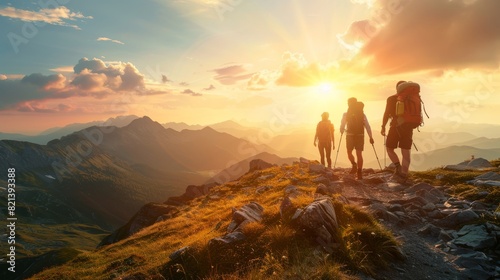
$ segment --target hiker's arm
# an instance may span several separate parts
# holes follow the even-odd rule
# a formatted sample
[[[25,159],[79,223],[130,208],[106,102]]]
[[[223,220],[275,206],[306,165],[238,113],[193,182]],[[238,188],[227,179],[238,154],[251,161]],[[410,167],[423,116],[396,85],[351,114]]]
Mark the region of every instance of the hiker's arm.
[[[315,147],[318,139],[318,135],[319,123],[316,129],[316,132],[314,138],[313,144]]]
[[[366,115],[364,115],[364,126],[366,129],[368,136],[369,134],[370,139],[373,139],[371,127],[367,119]]]
[[[343,134],[345,130],[346,120],[346,113],[344,113],[341,120],[340,130],[341,134]]]
[[[381,134],[385,136],[385,128],[390,117],[390,112],[389,107],[390,107],[389,103],[389,99],[388,97],[386,104],[385,111],[383,116],[383,120],[381,130]]]
[[[331,125],[331,135],[332,143],[332,147],[333,151],[335,149],[335,145],[334,132],[334,127],[332,123]]]

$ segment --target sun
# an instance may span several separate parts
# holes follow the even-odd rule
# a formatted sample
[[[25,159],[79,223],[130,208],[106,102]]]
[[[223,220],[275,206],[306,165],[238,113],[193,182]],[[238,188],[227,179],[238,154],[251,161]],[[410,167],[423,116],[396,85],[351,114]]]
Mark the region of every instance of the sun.
[[[332,93],[334,88],[332,84],[329,82],[323,82],[319,84],[316,89],[318,93],[318,94],[325,95],[330,94]]]

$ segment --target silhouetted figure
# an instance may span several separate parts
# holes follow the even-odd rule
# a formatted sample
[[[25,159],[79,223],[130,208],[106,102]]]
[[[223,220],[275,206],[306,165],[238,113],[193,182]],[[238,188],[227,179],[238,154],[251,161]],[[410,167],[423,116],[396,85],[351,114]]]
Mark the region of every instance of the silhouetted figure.
[[[364,149],[364,131],[366,130],[370,138],[370,143],[373,144],[374,142],[372,135],[372,131],[366,116],[363,111],[365,105],[361,102],[358,102],[356,98],[348,98],[348,110],[342,116],[340,131],[342,135],[346,130],[346,144],[348,157],[352,165],[351,174],[357,174],[358,179],[362,179],[363,158],[362,153]],[[355,148],[356,150],[357,163],[352,153]]]
[[[329,118],[329,112],[325,112],[321,114],[322,120],[317,124],[315,137],[314,138],[314,145],[316,148],[316,142],[318,142],[318,147],[321,159],[321,164],[325,165],[325,154],[328,164],[328,168],[331,168],[331,151],[335,149],[334,140],[334,127]]]
[[[401,182],[405,182],[407,178],[411,159],[411,147],[413,142],[412,138],[413,134],[413,128],[409,123],[398,124],[396,113],[396,105],[398,101],[398,95],[397,93],[388,97],[382,123],[381,133],[384,137],[386,134],[385,126],[391,118],[390,126],[386,142],[387,153],[391,161],[395,166],[395,170],[392,179]],[[402,162],[400,162],[399,158],[395,151],[398,146],[401,148]],[[402,84],[407,82],[405,81],[399,81],[396,85],[396,90]]]

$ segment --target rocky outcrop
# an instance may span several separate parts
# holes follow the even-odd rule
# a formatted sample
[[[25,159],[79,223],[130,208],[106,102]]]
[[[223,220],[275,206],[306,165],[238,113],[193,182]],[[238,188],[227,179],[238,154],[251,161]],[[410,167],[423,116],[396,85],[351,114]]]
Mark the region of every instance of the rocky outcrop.
[[[165,204],[177,206],[184,205],[188,203],[190,201],[196,198],[210,194],[210,192],[214,187],[219,185],[218,183],[214,182],[202,185],[189,185],[181,196],[170,197],[165,203]]]
[[[178,212],[177,208],[173,206],[162,204],[150,203],[145,205],[133,216],[129,222],[115,231],[110,235],[104,238],[98,246],[99,247],[115,243],[130,236],[144,228],[154,224],[154,223],[168,219],[174,217]]]
[[[274,166],[274,165],[265,161],[261,159],[255,159],[249,162],[249,172],[251,172],[259,170],[263,170]]]
[[[315,242],[325,250],[330,253],[337,247],[338,239],[338,223],[334,207],[330,199],[328,198],[321,197],[310,204],[303,209],[297,209],[292,219],[296,224],[299,230],[303,231],[309,238]]]
[[[483,158],[475,158],[475,159],[468,161],[463,162],[455,165],[447,165],[443,167],[444,169],[451,170],[461,171],[472,170],[478,170],[491,168],[493,167],[489,161]]]

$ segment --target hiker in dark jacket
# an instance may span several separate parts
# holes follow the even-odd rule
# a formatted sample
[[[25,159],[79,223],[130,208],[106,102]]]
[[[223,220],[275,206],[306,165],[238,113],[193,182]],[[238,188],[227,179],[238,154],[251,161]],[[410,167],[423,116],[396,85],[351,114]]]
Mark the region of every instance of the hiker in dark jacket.
[[[351,174],[357,174],[357,179],[362,179],[363,158],[362,153],[364,149],[364,130],[366,130],[370,139],[370,143],[373,144],[374,142],[370,125],[365,114],[363,113],[364,105],[362,102],[358,102],[356,98],[348,98],[348,110],[343,115],[341,122],[340,131],[342,135],[345,131],[347,132],[346,139],[346,144],[348,157],[352,165]],[[355,148],[356,150],[357,163],[352,153]]]
[[[392,179],[402,183],[406,181],[408,174],[411,157],[411,147],[413,142],[412,138],[414,129],[404,124],[398,127],[396,113],[397,93],[388,97],[382,123],[381,132],[382,136],[386,136],[386,125],[390,119],[391,120],[386,142],[387,153],[391,161],[395,166],[395,170]],[[401,148],[402,162],[400,162],[399,158],[395,151],[397,147]],[[399,81],[396,85],[396,89],[401,84],[407,82],[403,81]]]
[[[314,146],[316,147],[318,141],[318,147],[321,159],[321,164],[325,165],[325,154],[328,164],[328,168],[331,168],[331,151],[335,149],[334,140],[334,129],[333,125],[329,119],[329,112],[325,112],[321,114],[322,120],[317,124],[315,137],[314,138]]]

